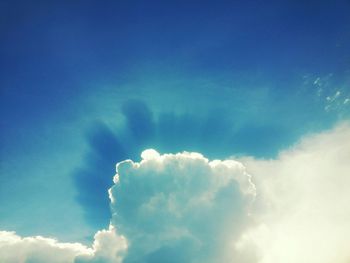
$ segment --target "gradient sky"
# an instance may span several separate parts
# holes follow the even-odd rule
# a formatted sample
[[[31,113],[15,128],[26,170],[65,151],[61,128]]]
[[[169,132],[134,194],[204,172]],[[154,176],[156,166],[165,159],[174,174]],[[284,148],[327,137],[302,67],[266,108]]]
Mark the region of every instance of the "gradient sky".
[[[0,1],[0,147],[0,229],[14,231],[21,235],[40,235],[57,237],[62,241],[75,241],[89,243],[96,231],[109,225],[110,213],[107,189],[112,186],[116,163],[126,159],[140,160],[141,151],[150,147],[162,152],[197,151],[212,159],[247,156],[266,159],[273,158],[307,134],[320,132],[350,118],[350,4],[347,0],[317,1],[125,1]]]

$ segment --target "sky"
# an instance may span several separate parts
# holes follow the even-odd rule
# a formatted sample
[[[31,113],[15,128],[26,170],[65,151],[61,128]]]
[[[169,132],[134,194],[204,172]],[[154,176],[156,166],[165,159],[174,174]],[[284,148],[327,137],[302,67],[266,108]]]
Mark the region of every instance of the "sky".
[[[181,1],[36,1],[0,0],[0,261],[41,263],[49,255],[55,255],[51,262],[108,262],[139,263],[176,262],[236,262],[257,263],[288,262],[349,262],[350,256],[346,249],[350,228],[350,210],[344,208],[350,199],[345,186],[349,186],[350,126],[350,4],[348,0],[301,1]],[[315,222],[309,218],[324,218]],[[311,253],[316,247],[319,254]]]

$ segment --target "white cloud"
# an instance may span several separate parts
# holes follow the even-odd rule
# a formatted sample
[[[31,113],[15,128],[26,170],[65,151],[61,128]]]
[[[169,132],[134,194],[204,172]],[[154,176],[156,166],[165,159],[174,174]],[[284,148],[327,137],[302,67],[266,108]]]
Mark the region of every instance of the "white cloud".
[[[94,254],[78,256],[74,262],[77,263],[84,263],[82,262],[91,263],[117,263],[121,262],[127,248],[127,243],[126,238],[116,233],[118,232],[116,230],[111,224],[108,230],[102,230],[97,232],[94,237],[94,242],[92,248]]]
[[[51,238],[45,238],[40,236],[30,237],[20,237],[13,232],[5,231],[0,231],[0,262],[13,263],[74,263],[87,262],[91,263],[95,262],[112,263],[116,263],[121,262],[121,258],[126,248],[126,241],[124,237],[118,235],[113,227],[110,227],[109,230],[104,230],[98,231],[95,235],[95,240],[91,249],[79,243],[60,243],[56,240]]]
[[[15,232],[0,231],[0,262],[12,263],[31,262],[42,263],[40,262],[63,263],[69,263],[74,262],[75,257],[78,255],[92,255],[93,251],[82,245],[77,243],[59,243],[55,240],[50,238],[46,238],[39,236],[22,238],[14,233]]]
[[[160,155],[153,150],[149,150],[142,153],[142,160],[139,164],[130,160],[119,163],[117,167],[116,184],[110,191],[112,198],[113,223],[121,234],[125,235],[130,243],[128,253],[125,262],[210,262],[225,261],[225,257],[233,248],[232,241],[238,239],[243,231],[250,225],[249,209],[255,195],[255,188],[241,163],[232,160],[222,161],[216,160],[211,162],[198,153],[185,153]]]
[[[249,210],[255,195],[255,188],[241,163],[232,160],[222,161],[216,160],[211,162],[198,153],[185,153],[160,155],[155,150],[147,150],[142,153],[142,161],[138,163],[128,160],[118,164],[118,174],[114,179],[116,184],[109,190],[113,215],[109,230],[103,230],[96,233],[92,249],[79,244],[60,243],[55,240],[41,237],[32,237],[22,238],[11,232],[1,232],[0,239],[0,260],[12,263],[33,262],[88,263],[149,262],[213,262],[219,259],[225,260],[225,256],[233,249],[231,241],[239,239],[240,235],[250,224]],[[116,234],[116,227],[122,235]],[[21,251],[20,255],[15,251]]]
[[[350,125],[346,123],[340,125],[331,131],[309,136],[304,139],[294,147],[281,153],[276,160],[257,160],[250,158],[242,159],[250,173],[254,175],[253,179],[258,189],[254,215],[259,222],[260,226],[247,232],[239,245],[244,248],[243,243],[249,244],[248,239],[261,249],[261,263],[283,262],[334,263],[350,263],[350,252],[349,248],[350,240],[350,161]]]
[[[350,123],[343,123],[330,131],[308,136],[292,148],[281,152],[277,159],[269,160],[259,160],[247,157],[238,160],[210,161],[198,153],[160,154],[153,150],[143,151],[141,162],[123,161],[117,165],[117,174],[114,178],[115,185],[109,190],[112,212],[111,224],[108,230],[101,230],[96,233],[94,242],[91,248],[75,243],[60,243],[53,239],[40,237],[21,237],[12,232],[0,231],[0,262],[13,263],[38,263],[45,262],[56,263],[156,263],[161,262],[202,263],[225,262],[256,263],[273,263],[277,262],[290,263],[301,262],[316,263],[350,263],[350,190]],[[254,185],[246,171],[245,166],[253,177]]]

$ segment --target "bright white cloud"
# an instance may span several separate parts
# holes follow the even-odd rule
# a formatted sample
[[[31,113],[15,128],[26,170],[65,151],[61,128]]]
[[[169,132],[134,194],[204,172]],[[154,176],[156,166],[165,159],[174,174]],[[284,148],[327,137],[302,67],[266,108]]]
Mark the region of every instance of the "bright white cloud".
[[[110,227],[109,230],[104,230],[98,231],[95,235],[95,239],[92,248],[89,248],[79,243],[60,243],[56,240],[51,238],[45,238],[40,236],[30,237],[20,237],[13,232],[5,231],[0,231],[0,262],[13,263],[80,263],[84,262],[89,263],[116,263],[121,262],[121,258],[127,247],[125,238],[118,235],[113,227]]]
[[[246,158],[242,160],[251,172],[258,191],[254,215],[260,223],[259,227],[247,232],[240,245],[244,248],[243,243],[249,244],[248,239],[261,249],[261,263],[283,262],[334,263],[350,263],[350,205],[350,128],[349,124],[345,123],[330,131],[306,137],[294,147],[281,153],[276,160],[258,160]]]
[[[51,239],[36,237],[22,238],[10,232],[1,232],[0,241],[0,259],[10,263],[35,262],[85,263],[152,262],[214,262],[219,259],[225,261],[225,257],[234,249],[232,241],[238,240],[241,234],[250,224],[249,210],[255,196],[255,188],[241,163],[232,160],[222,161],[216,160],[211,162],[198,153],[185,153],[160,155],[155,150],[147,150],[142,153],[142,161],[138,163],[128,160],[117,164],[118,174],[114,179],[115,185],[109,190],[113,215],[109,230],[103,230],[96,233],[92,248],[88,248],[80,244],[63,244]],[[21,250],[20,256],[15,252]],[[117,235],[116,230],[123,235]]]
[[[300,262],[317,263],[350,263],[350,190],[350,123],[343,123],[331,131],[308,136],[295,146],[283,152],[275,160],[259,160],[252,158],[240,158],[240,162],[229,160],[222,161],[218,160],[210,161],[198,153],[160,154],[153,150],[143,151],[141,162],[123,161],[117,165],[117,174],[114,178],[115,185],[109,190],[112,212],[110,229],[96,232],[94,244],[89,248],[77,243],[60,243],[53,239],[40,237],[21,237],[12,232],[0,231],[0,262],[13,263],[38,263],[45,262],[56,263],[156,263],[161,262],[202,263],[225,262],[256,263],[273,263],[277,262],[290,263]],[[245,166],[253,177],[254,185],[246,171]]]
[[[118,232],[116,230],[111,224],[108,230],[102,230],[97,232],[94,237],[94,242],[92,248],[94,254],[82,255],[77,257],[74,262],[77,263],[118,263],[122,262],[122,259],[127,249],[127,243],[126,238],[116,233]]]
[[[241,163],[232,160],[222,161],[216,160],[211,162],[200,154],[196,153],[185,153],[160,155],[153,150],[148,150],[142,153],[142,160],[139,164],[130,160],[122,162],[117,165],[117,174],[114,180],[116,185],[111,188],[110,193],[112,199],[113,223],[121,234],[125,235],[131,244],[124,262],[225,262],[227,254],[235,248],[231,245],[250,224],[249,210],[255,195],[255,188]]]
[[[47,262],[56,263],[72,263],[77,255],[92,255],[93,251],[82,245],[77,243],[59,243],[55,240],[50,238],[45,238],[40,236],[23,238],[15,234],[14,232],[0,231],[0,262],[13,263],[32,262],[41,263]]]

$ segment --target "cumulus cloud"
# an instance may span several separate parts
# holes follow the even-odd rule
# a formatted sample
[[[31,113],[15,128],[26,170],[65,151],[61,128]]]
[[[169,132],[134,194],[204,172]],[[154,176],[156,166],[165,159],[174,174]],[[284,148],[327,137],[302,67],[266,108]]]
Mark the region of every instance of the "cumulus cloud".
[[[278,158],[274,160],[258,160],[251,158],[243,158],[242,160],[251,174],[258,190],[254,212],[254,217],[260,222],[259,226],[247,231],[240,243],[241,250],[246,245],[259,248],[261,255],[260,263],[269,263],[273,262],[344,263],[350,262],[349,246],[350,242],[350,193],[349,189],[350,183],[350,123],[344,123],[330,131],[308,136],[291,149],[281,152]]]
[[[289,144],[303,132],[299,129],[289,129],[284,126],[269,122],[260,122],[248,123],[239,121],[241,116],[229,114],[223,109],[212,110],[198,114],[190,113],[158,112],[148,106],[145,102],[137,100],[128,100],[122,106],[121,112],[125,121],[116,125],[121,127],[116,130],[101,122],[94,123],[88,130],[86,140],[89,149],[78,168],[73,170],[72,176],[77,189],[77,200],[83,209],[85,218],[91,227],[96,230],[103,228],[109,223],[110,213],[107,191],[111,184],[111,176],[114,172],[116,162],[122,161],[128,158],[138,161],[140,152],[145,148],[154,147],[163,152],[175,153],[181,151],[200,152],[210,158],[226,158],[234,152],[242,154],[248,153],[257,156],[274,156],[282,145]]]
[[[185,153],[159,155],[155,150],[148,150],[142,153],[142,161],[138,163],[128,160],[117,164],[117,174],[114,179],[115,184],[110,190],[112,212],[113,212],[112,222],[121,233],[127,237],[129,244],[128,252],[123,262],[224,262],[226,257],[233,248],[232,244],[250,224],[249,210],[255,195],[255,188],[241,163],[231,160],[222,161],[216,160],[210,161],[198,153]]]
[[[161,155],[154,150],[146,150],[141,154],[142,162],[135,162],[128,160],[118,163],[117,168],[117,174],[114,178],[115,185],[109,190],[113,215],[110,228],[96,233],[92,249],[79,244],[60,243],[52,239],[37,237],[22,238],[11,232],[1,232],[0,239],[0,259],[10,263],[29,262],[91,263],[146,262],[215,262],[219,260],[224,261],[233,247],[233,242],[238,239],[251,222],[249,214],[250,208],[255,196],[255,188],[241,163],[231,160],[222,161],[218,160],[210,161],[198,153],[182,153]],[[21,250],[20,256],[15,252]]]
[[[69,263],[74,262],[75,257],[79,255],[92,255],[93,251],[82,245],[77,243],[59,243],[55,240],[50,238],[45,238],[40,236],[23,238],[17,235],[13,232],[4,231],[0,231],[0,261],[9,263],[30,262],[35,262],[39,263],[43,262],[62,263]]]
[[[348,263],[350,259],[349,247],[350,241],[350,192],[348,188],[350,184],[350,123],[343,123],[330,131],[307,136],[292,148],[281,152],[277,159],[265,160],[246,157],[239,158],[239,162],[234,160],[209,160],[199,153],[160,154],[154,150],[147,150],[142,153],[140,163],[129,160],[118,163],[113,185],[109,191],[111,203],[112,216],[109,229],[98,231],[91,248],[75,243],[60,243],[53,239],[40,237],[21,237],[12,232],[0,231],[0,262],[17,263],[43,262],[78,263],[153,263],[161,262],[192,263],[236,262],[245,263],[305,262],[312,263]]]
[[[14,232],[4,231],[0,231],[0,262],[13,263],[84,263],[116,263],[121,262],[121,258],[127,247],[125,238],[117,234],[114,228],[112,226],[107,230],[98,231],[95,235],[95,239],[92,248],[89,248],[79,243],[60,243],[55,239],[38,236],[32,237],[20,237]]]

